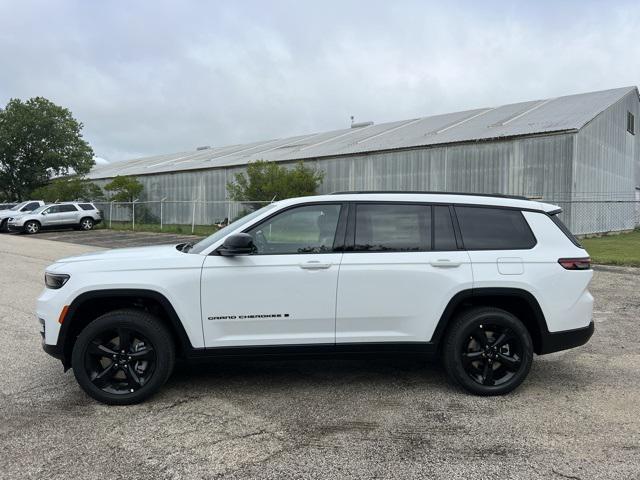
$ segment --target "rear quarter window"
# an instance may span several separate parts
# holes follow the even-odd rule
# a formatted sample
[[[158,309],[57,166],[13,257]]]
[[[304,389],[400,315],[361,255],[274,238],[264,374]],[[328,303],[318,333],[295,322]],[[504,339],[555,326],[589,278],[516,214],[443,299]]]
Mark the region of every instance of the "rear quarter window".
[[[580,248],[583,248],[582,244],[579,241],[562,221],[557,214],[550,215],[550,217],[553,222],[565,235],[573,244]]]
[[[455,209],[465,249],[470,250],[497,250],[530,249],[536,245],[536,240],[521,211],[501,208],[456,206]]]
[[[95,207],[92,205],[90,204],[85,203],[77,205],[83,210],[95,210]]]

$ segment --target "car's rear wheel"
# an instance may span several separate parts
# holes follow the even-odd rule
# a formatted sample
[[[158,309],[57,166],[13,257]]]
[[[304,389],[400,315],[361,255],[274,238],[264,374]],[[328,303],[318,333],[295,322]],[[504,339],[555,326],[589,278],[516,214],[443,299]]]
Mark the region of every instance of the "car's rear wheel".
[[[92,218],[83,218],[80,222],[80,229],[86,231],[93,229],[94,225],[94,222]]]
[[[0,232],[8,232],[8,220],[6,219],[0,221]]]
[[[498,395],[508,393],[520,385],[527,376],[531,366],[533,355],[533,346],[529,332],[520,320],[509,312],[496,308],[481,307],[469,310],[457,317],[447,333],[443,347],[443,361],[449,378],[469,392],[479,395]]]
[[[41,227],[40,223],[36,221],[29,221],[24,224],[24,232],[28,234],[35,234],[39,232]]]
[[[170,376],[175,358],[175,348],[169,332],[159,319],[146,312],[137,310],[118,310],[103,315],[92,322],[80,333],[73,348],[72,357],[72,366],[76,379],[85,392],[95,399],[105,404],[124,405],[138,403],[157,392]]]

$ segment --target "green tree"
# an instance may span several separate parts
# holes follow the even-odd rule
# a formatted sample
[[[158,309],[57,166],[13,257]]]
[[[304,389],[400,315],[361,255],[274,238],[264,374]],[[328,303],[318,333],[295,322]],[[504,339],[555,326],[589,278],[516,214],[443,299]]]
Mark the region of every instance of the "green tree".
[[[297,163],[294,168],[288,169],[273,162],[259,160],[251,163],[246,167],[246,173],[235,174],[235,182],[226,184],[231,200],[238,201],[271,201],[274,197],[278,199],[312,195],[316,193],[324,178],[324,172],[305,166],[303,162]]]
[[[17,200],[22,200],[33,190],[48,183],[51,177],[75,173],[81,175],[87,173],[94,164],[92,149],[82,137],[81,132],[83,125],[76,120],[68,109],[58,106],[43,97],[35,97],[24,102],[19,99],[10,99],[4,110],[0,109],[0,189],[7,197]]]
[[[37,188],[31,193],[30,197],[36,199],[41,199],[47,202],[64,201],[71,201],[79,199],[88,200],[100,200],[104,198],[102,190],[95,184],[85,179],[77,177],[64,177],[66,178],[55,179],[45,186]]]
[[[112,181],[104,186],[105,191],[110,192],[110,200],[120,202],[132,202],[139,198],[144,188],[142,184],[139,181],[132,177],[126,176],[116,176]]]

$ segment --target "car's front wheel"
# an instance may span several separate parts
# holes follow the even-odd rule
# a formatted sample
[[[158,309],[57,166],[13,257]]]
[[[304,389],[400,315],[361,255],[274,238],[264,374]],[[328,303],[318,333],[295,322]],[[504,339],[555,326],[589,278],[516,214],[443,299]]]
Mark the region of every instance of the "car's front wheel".
[[[89,324],[79,335],[73,348],[72,357],[72,366],[76,379],[85,392],[95,399],[105,404],[124,405],[138,403],[157,392],[169,377],[172,371],[175,357],[175,348],[169,332],[159,319],[144,311],[128,309],[106,313]]]
[[[41,227],[40,223],[36,221],[29,221],[25,223],[23,228],[25,233],[30,234],[35,234],[39,232]]]
[[[533,355],[533,346],[529,332],[520,320],[509,312],[498,308],[478,307],[465,312],[455,319],[445,338],[442,354],[445,368],[450,379],[472,393],[479,395],[498,395],[508,393],[520,385],[527,376],[531,366]]]

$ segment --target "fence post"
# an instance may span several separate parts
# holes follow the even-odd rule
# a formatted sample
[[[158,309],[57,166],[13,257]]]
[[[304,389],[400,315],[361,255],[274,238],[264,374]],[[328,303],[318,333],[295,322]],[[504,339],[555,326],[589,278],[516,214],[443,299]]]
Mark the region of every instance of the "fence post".
[[[192,218],[192,228],[191,232],[193,235],[195,228],[195,218],[196,204],[196,200],[193,201]]]
[[[132,230],[135,230],[135,205],[138,199],[137,199],[132,202]]]
[[[109,227],[111,230],[112,226],[113,210],[113,201],[110,202],[109,219]]]
[[[160,229],[162,232],[163,228],[163,205],[164,199],[165,201],[167,197],[163,197],[160,201]]]

